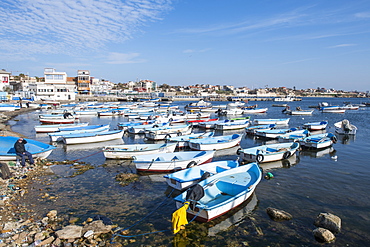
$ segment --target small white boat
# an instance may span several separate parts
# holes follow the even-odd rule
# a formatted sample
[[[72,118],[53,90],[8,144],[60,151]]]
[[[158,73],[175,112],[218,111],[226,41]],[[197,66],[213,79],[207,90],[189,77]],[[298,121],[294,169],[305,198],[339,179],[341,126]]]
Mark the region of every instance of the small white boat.
[[[322,107],[319,109],[323,112],[321,113],[345,113],[346,109],[341,109],[340,107],[336,106],[328,106],[324,107]]]
[[[73,123],[78,120],[74,117],[64,118],[55,117],[57,118],[45,117],[47,118],[41,118],[38,120],[42,123],[57,124],[66,124]]]
[[[167,138],[166,137],[166,142],[176,142],[178,148],[188,147],[188,143],[190,140],[203,138],[212,137],[214,134],[214,132],[205,132],[201,133],[193,133],[188,135],[184,135]]]
[[[122,130],[111,130],[113,131],[102,132],[84,133],[76,134],[64,135],[62,138],[64,143],[67,144],[79,144],[90,143],[101,142],[111,140],[118,139],[123,137],[124,131]]]
[[[207,178],[216,174],[239,166],[239,162],[234,160],[223,160],[221,161],[216,161],[204,164],[175,172],[164,176],[168,185],[173,188],[181,191]]]
[[[257,130],[268,130],[272,129],[276,127],[276,124],[269,124],[265,125],[255,125],[248,127],[245,128],[247,134],[249,134],[254,135]]]
[[[266,113],[268,110],[268,108],[243,108],[243,114],[251,114]]]
[[[250,125],[250,121],[249,119],[247,120],[232,120],[228,122],[218,123],[215,124],[215,129],[218,130],[229,130],[240,129],[248,127]]]
[[[299,130],[296,128],[288,128],[284,129],[275,129],[257,130],[255,131],[255,135],[259,137],[265,138],[269,138],[273,139],[278,138],[278,136],[294,131]]]
[[[334,124],[335,128],[335,132],[339,134],[351,135],[355,135],[357,131],[357,127],[354,125],[350,124],[350,122],[346,119],[343,120],[338,122],[337,122]]]
[[[205,163],[211,162],[213,158],[215,151],[189,151],[185,152],[168,153],[147,155],[133,156],[135,165],[138,172],[170,172],[183,169],[188,168]]]
[[[185,106],[185,109],[189,111],[191,110],[195,110],[208,109],[212,108],[212,103],[206,102],[203,100],[199,100],[198,102],[194,102],[189,104]]]
[[[19,105],[6,103],[0,103],[0,112],[4,112],[13,111],[19,110],[22,108]]]
[[[177,208],[182,207],[184,203],[190,201],[190,205],[187,211],[188,218],[203,222],[208,222],[226,213],[246,201],[253,193],[256,187],[261,180],[262,174],[261,170],[259,168],[258,164],[254,163],[248,164],[231,169],[218,173],[200,182],[181,194],[174,198]],[[203,196],[198,200],[192,200],[192,198],[198,197],[194,192],[200,187],[203,190]],[[196,190],[192,190],[196,187],[198,187]]]
[[[115,116],[119,116],[124,114],[124,111],[119,109],[112,109],[104,111],[99,111],[98,114],[99,117],[109,116],[110,117]]]
[[[255,161],[259,163],[263,163],[285,159],[287,159],[297,152],[300,146],[299,142],[293,142],[289,143],[283,143],[271,144],[253,147],[245,149],[241,148],[237,150],[237,154],[241,160],[248,161]]]
[[[133,156],[153,154],[166,153],[173,153],[175,150],[177,144],[175,143],[166,143],[164,144],[128,144],[109,146],[105,146],[103,149],[103,153],[106,159],[133,159]]]
[[[191,134],[192,130],[192,126],[190,125],[183,125],[179,126],[169,126],[172,128],[165,129],[155,130],[153,130],[158,128],[155,128],[146,130],[145,135],[146,138],[150,140],[163,140],[178,136],[187,135]]]
[[[254,123],[260,125],[269,124],[284,125],[288,125],[289,123],[290,118],[284,118],[282,119],[254,119]]]
[[[328,121],[322,121],[320,122],[313,122],[305,123],[303,126],[303,128],[313,131],[314,130],[322,130],[326,128],[328,124]]]
[[[300,142],[301,146],[307,148],[319,149],[326,148],[337,142],[337,140],[336,136],[332,133],[324,133],[322,134],[312,135],[305,138],[301,141]]]
[[[0,160],[7,161],[12,161],[17,159],[17,156],[15,150],[14,145],[20,137],[6,136],[0,136]],[[35,140],[24,138],[27,142],[25,145],[25,149],[32,154],[32,157],[47,158],[55,148],[54,146],[40,142]]]
[[[294,131],[278,136],[278,141],[281,142],[289,142],[300,141],[302,140],[310,134],[310,132],[306,129],[302,129],[304,130],[298,130]]]
[[[314,111],[315,110],[288,110],[290,111],[286,111],[285,113],[291,115],[312,115]]]
[[[189,141],[189,147],[194,150],[219,150],[233,147],[239,145],[243,136],[242,134],[232,134],[234,135],[229,135],[213,137],[198,139],[196,139]]]
[[[243,120],[245,121],[250,119],[250,117],[241,117],[239,118],[233,118],[221,120],[208,122],[200,122],[198,125],[199,128],[212,129],[214,129],[216,126],[216,124],[232,122],[231,121]]]
[[[38,133],[47,133],[60,131],[65,129],[66,128],[73,127],[77,127],[88,126],[89,123],[88,122],[84,122],[84,123],[63,124],[44,125],[36,125],[34,128],[37,134]]]
[[[62,137],[66,135],[76,134],[83,133],[89,133],[98,132],[109,131],[110,127],[108,123],[107,125],[90,125],[82,127],[69,128],[65,128],[64,130],[57,132],[49,133],[50,140],[53,142],[62,141]]]
[[[156,128],[167,126],[169,126],[169,123],[150,123],[144,122],[143,124],[139,125],[132,126],[127,129],[127,132],[131,134],[140,134],[145,133],[145,132],[147,129]]]

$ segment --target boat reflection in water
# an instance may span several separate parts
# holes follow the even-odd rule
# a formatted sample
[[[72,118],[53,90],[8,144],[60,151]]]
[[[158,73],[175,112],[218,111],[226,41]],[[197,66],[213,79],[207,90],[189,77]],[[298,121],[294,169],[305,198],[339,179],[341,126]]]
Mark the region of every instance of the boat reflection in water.
[[[300,155],[305,156],[307,156],[313,158],[318,158],[323,157],[327,155],[331,156],[331,157],[335,156],[336,150],[331,146],[326,148],[317,150],[313,149],[305,149],[300,151]]]
[[[341,134],[343,135],[337,135],[338,141],[339,142],[342,144],[348,145],[349,144],[352,142],[354,142],[356,138],[356,135],[347,135],[343,134],[345,135]]]
[[[232,226],[237,226],[245,220],[248,216],[257,206],[258,200],[255,192],[246,202],[245,202],[233,210],[222,216],[215,220],[211,221],[214,225],[208,228],[208,236],[214,236],[218,233],[227,229]]]
[[[272,169],[285,168],[289,168],[294,165],[298,164],[300,160],[296,153],[287,159],[280,160],[276,161],[263,163],[259,164],[260,168],[262,168],[264,172]]]

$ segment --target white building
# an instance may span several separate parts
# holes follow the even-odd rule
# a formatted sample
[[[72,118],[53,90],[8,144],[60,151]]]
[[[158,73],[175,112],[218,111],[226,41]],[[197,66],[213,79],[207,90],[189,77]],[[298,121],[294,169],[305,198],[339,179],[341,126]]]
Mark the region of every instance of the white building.
[[[57,101],[64,100],[75,100],[76,94],[76,86],[74,82],[67,82],[67,76],[66,72],[58,72],[54,69],[50,68],[44,68],[44,74],[45,82],[38,82],[34,84],[29,84],[29,88],[34,94],[36,100],[53,100]]]
[[[10,86],[9,82],[9,78],[11,73],[6,71],[3,69],[1,70],[0,71],[0,91],[4,91],[6,88]]]

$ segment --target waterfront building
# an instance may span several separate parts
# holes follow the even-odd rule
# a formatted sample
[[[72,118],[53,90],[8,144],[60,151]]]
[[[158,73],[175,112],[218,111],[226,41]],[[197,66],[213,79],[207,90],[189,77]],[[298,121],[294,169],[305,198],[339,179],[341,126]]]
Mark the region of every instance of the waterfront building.
[[[7,87],[8,89],[10,85],[9,83],[9,79],[11,72],[7,72],[7,71],[3,69],[1,70],[0,71],[0,91],[4,91]]]
[[[77,90],[78,94],[82,94],[91,95],[91,84],[90,71],[88,70],[78,70],[77,73]]]

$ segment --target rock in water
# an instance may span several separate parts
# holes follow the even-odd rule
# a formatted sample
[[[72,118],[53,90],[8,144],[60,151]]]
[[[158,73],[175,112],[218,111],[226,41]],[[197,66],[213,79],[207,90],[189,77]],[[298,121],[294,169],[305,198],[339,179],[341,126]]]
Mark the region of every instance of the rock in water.
[[[282,210],[281,210],[274,208],[269,207],[269,208],[266,209],[267,214],[271,217],[270,218],[274,220],[275,221],[279,221],[290,220],[294,217],[292,215]]]
[[[320,213],[316,219],[314,223],[315,226],[324,228],[330,230],[333,234],[340,232],[341,228],[341,219],[337,216],[333,214],[329,213]]]
[[[326,229],[322,228],[315,228],[317,229],[313,230],[313,233],[316,240],[323,243],[324,242],[330,242],[334,240],[335,240],[335,238],[334,234],[330,231]]]

